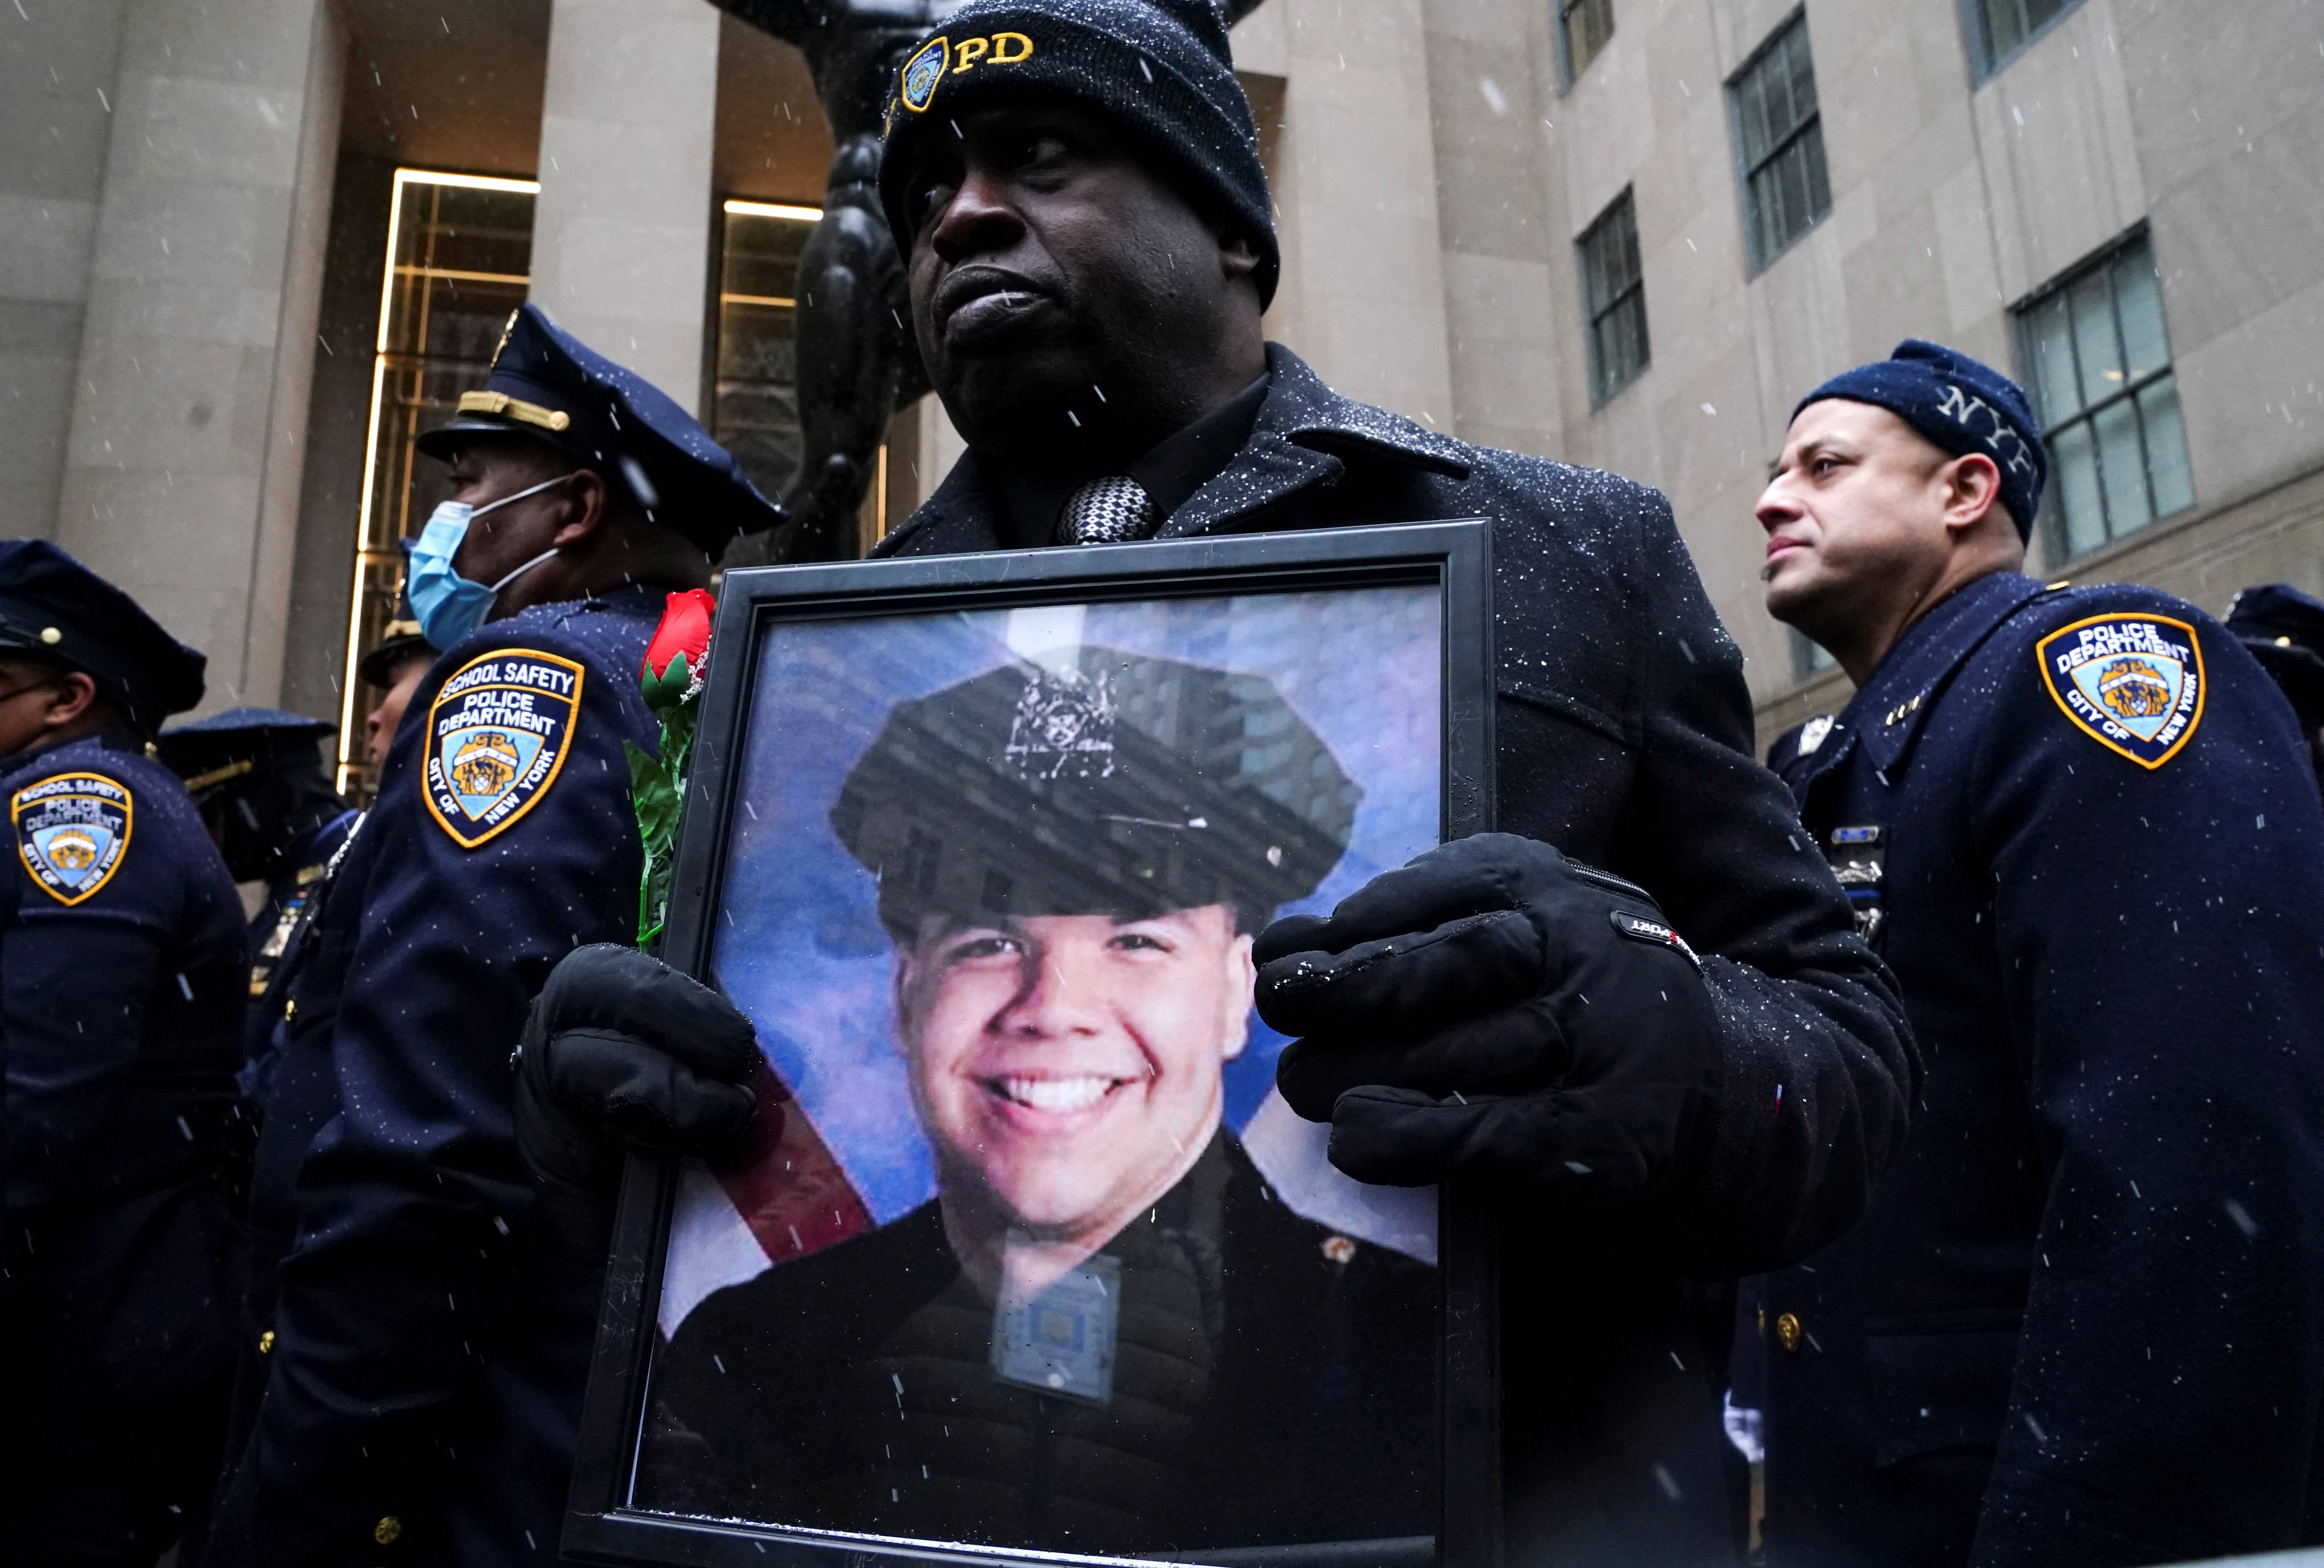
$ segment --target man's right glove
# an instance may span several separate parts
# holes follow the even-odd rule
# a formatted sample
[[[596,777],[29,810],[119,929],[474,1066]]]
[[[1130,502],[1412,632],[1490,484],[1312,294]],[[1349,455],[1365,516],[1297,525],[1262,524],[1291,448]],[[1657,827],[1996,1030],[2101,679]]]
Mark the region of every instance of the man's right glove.
[[[1516,1189],[1617,1199],[1647,1195],[1687,1176],[1708,1144],[1720,1028],[1699,961],[1641,888],[1571,862],[1546,843],[1497,833],[1457,840],[1375,879],[1341,902],[1328,918],[1296,916],[1272,924],[1256,940],[1258,1011],[1268,1024],[1296,1038],[1278,1059],[1278,1088],[1298,1115],[1331,1124],[1330,1159],[1361,1182],[1417,1186],[1463,1175]]]
[[[752,1025],[729,1001],[675,969],[632,948],[603,943],[576,949],[558,963],[529,1014],[518,1055],[515,1128],[518,1145],[547,1219],[568,1250],[591,1263],[603,1263],[608,1250],[623,1157],[632,1147],[717,1159],[740,1148],[754,1117],[755,1097],[745,1083],[761,1064]]]

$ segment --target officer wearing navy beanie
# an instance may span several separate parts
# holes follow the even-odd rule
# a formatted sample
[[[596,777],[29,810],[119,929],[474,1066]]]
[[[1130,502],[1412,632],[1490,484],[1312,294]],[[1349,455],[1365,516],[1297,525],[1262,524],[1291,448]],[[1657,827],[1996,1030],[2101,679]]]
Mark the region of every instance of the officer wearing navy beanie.
[[[1840,374],[1803,400],[1759,506],[1768,609],[1831,650],[1858,690],[1783,749],[1804,822],[1855,902],[1859,926],[1895,974],[1929,1068],[1909,1140],[1860,1226],[1805,1264],[1750,1282],[1743,1328],[1763,1369],[1768,1562],[1774,1564],[2133,1564],[2282,1548],[2300,1540],[2324,1379],[2324,818],[2292,709],[2236,638],[2192,605],[2140,586],[2041,584],[2020,572],[2048,463],[2024,396],[2002,374],[1950,349],[1907,341],[1892,359]]]
[[[248,1145],[235,1080],[248,971],[244,915],[233,880],[181,783],[147,752],[161,720],[201,700],[205,658],[172,637],[129,597],[46,540],[0,541],[0,788],[7,805],[13,870],[0,873],[0,1047],[5,1054],[5,1226],[0,1228],[0,1539],[11,1562],[151,1564],[209,1495],[233,1349],[229,1271],[236,1234],[235,1151]]]
[[[1326,919],[1281,920],[1256,936],[1258,1011],[1289,1036],[1277,1084],[1293,1112],[1329,1126],[1333,1163],[1360,1180],[1412,1185],[1461,1180],[1499,1199],[1506,1539],[1511,1562],[1692,1563],[1730,1557],[1715,1367],[1729,1342],[1717,1279],[1798,1259],[1851,1225],[1902,1137],[1918,1067],[1895,997],[1778,780],[1754,762],[1741,657],[1707,599],[1663,497],[1609,475],[1468,443],[1340,395],[1261,327],[1279,260],[1253,115],[1233,72],[1223,10],[1206,0],[982,0],[950,13],[901,62],[891,84],[881,190],[908,268],[911,323],[933,384],[968,447],[935,494],[878,547],[888,557],[1075,546],[1471,517],[1491,520],[1498,658],[1496,833],[1456,842],[1369,882]],[[621,1046],[686,1058],[679,1025],[621,1000],[654,991],[641,955],[572,956],[529,1027],[580,1124],[606,1125],[578,1065]],[[1011,1486],[1063,1496],[1064,1443],[1001,1450]],[[1436,1525],[1425,1505],[1366,1528],[1425,1537]],[[1408,1413],[1416,1445],[1435,1433],[1432,1400]]]

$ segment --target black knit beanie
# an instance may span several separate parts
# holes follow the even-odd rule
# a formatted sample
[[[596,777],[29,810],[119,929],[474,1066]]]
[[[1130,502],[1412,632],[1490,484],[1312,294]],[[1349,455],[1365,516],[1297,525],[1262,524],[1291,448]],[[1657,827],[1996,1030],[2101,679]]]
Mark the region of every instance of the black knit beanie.
[[[1227,27],[1213,0],[977,0],[953,14],[908,57],[890,86],[886,106],[886,142],[881,184],[882,199],[900,249],[908,254],[915,230],[903,209],[903,178],[919,137],[955,134],[958,115],[997,100],[1035,97],[1069,101],[1107,118],[1166,161],[1171,175],[1217,199],[1261,258],[1255,278],[1263,307],[1273,296],[1280,263],[1252,109],[1232,69]]]
[[[2030,539],[2049,471],[2049,458],[2038,421],[2022,389],[2010,378],[1966,355],[1924,340],[1906,339],[1899,344],[1889,359],[1858,366],[1832,378],[1801,400],[1792,417],[1815,401],[1836,398],[1869,403],[1895,413],[1941,450],[1956,457],[1976,452],[1991,457],[2000,473],[2000,497],[2023,540]]]

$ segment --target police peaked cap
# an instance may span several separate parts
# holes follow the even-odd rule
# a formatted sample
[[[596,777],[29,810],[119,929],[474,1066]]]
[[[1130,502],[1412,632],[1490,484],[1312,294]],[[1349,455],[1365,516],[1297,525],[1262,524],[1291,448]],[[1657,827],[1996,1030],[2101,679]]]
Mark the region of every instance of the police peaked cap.
[[[881,920],[900,941],[913,937],[928,913],[970,919],[1101,913],[1130,919],[1220,903],[1233,907],[1247,929],[1264,923],[1279,906],[1311,894],[1343,854],[1361,792],[1321,739],[1265,678],[1085,646],[1065,669],[1015,662],[893,709],[875,742],[849,774],[829,817],[840,842],[879,880]]]
[[[900,251],[908,258],[917,227],[903,205],[913,149],[928,135],[954,136],[956,117],[997,101],[1037,98],[1074,103],[1120,129],[1160,160],[1179,186],[1205,197],[1259,253],[1255,278],[1262,308],[1272,299],[1279,272],[1279,252],[1256,124],[1247,96],[1234,74],[1226,20],[1214,0],[975,0],[944,20],[902,62],[889,85],[880,193]]]
[[[2226,618],[2226,628],[2255,656],[2292,701],[2304,726],[2312,729],[2324,725],[2324,602],[2286,584],[2273,584],[2248,587],[2239,592]]]
[[[0,651],[19,651],[45,658],[89,675],[100,692],[121,706],[135,727],[150,733],[168,715],[197,706],[205,691],[206,656],[172,637],[130,597],[45,540],[0,540]]]
[[[301,770],[321,765],[317,742],[336,733],[337,726],[325,721],[272,708],[241,707],[163,731],[154,742],[158,759],[183,779],[189,790],[198,793],[254,773],[274,770],[286,763]]]
[[[540,307],[528,300],[512,314],[483,388],[461,393],[455,420],[421,434],[417,443],[429,456],[448,460],[465,441],[482,435],[521,436],[549,446],[632,493],[650,520],[677,532],[715,558],[736,533],[768,530],[782,521],[784,512],[758,492],[733,457],[669,397],[631,370],[599,355],[555,324]]]

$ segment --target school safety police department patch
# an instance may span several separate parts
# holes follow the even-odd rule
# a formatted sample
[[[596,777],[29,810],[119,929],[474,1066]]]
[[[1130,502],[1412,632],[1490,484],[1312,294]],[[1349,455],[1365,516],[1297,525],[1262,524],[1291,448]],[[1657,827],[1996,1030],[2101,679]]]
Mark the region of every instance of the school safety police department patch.
[[[2114,613],[2087,618],[2052,633],[2037,643],[2036,657],[2050,694],[2070,720],[2100,743],[2150,770],[2161,768],[2191,738],[2203,713],[2205,675],[2200,644],[2193,628],[2181,620],[2148,613]]]
[[[93,774],[69,773],[51,777],[17,791],[11,799],[11,816],[22,860],[33,881],[52,898],[69,907],[96,893],[110,878],[128,847],[134,824],[134,798],[130,790],[115,780]]]
[[[580,664],[560,657],[528,650],[503,650],[471,659],[444,683],[429,710],[425,785],[429,810],[447,833],[464,848],[476,848],[516,823],[553,784],[564,761],[578,716],[585,670]]]

